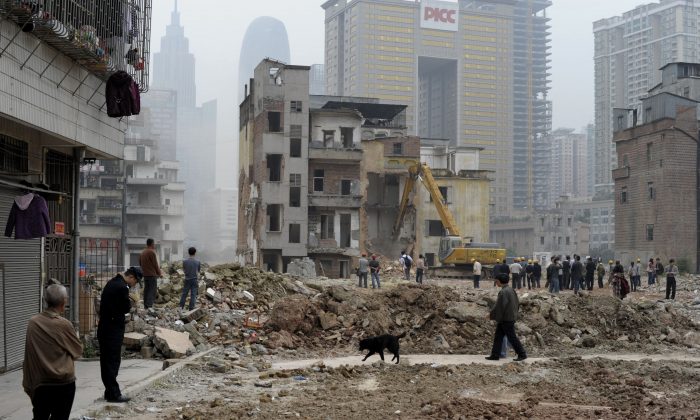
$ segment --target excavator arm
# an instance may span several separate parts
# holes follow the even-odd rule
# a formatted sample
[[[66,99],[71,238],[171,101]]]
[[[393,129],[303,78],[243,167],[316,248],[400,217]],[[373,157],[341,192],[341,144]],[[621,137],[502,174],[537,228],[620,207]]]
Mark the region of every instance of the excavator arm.
[[[409,168],[409,176],[405,184],[400,204],[399,212],[396,219],[392,232],[394,236],[398,235],[402,225],[406,212],[408,208],[410,195],[414,187],[416,179],[418,175],[418,166],[414,165]]]
[[[444,203],[444,199],[432,175],[432,171],[426,163],[412,166],[408,169],[409,173],[409,177],[406,182],[400,204],[399,212],[393,228],[393,235],[396,236],[400,230],[409,204],[410,195],[414,188],[416,179],[420,179],[423,184],[431,196],[433,202],[436,207],[442,223],[447,231],[448,235],[461,236],[460,231],[456,224],[453,216],[446,204]]]
[[[433,202],[437,210],[443,225],[447,231],[447,235],[452,236],[461,236],[460,231],[449,208],[448,208],[436,182],[432,175],[432,172],[430,168],[427,164],[422,164],[421,169],[421,178],[422,182],[430,194]]]

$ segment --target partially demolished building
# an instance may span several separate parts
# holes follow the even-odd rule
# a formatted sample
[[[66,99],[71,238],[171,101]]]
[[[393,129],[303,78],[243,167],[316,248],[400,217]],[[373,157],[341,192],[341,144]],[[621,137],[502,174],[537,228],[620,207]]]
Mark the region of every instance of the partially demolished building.
[[[258,65],[240,108],[238,255],[240,262],[274,271],[285,271],[292,260],[308,256],[315,261],[317,273],[330,277],[345,278],[350,276],[362,252],[398,256],[401,249],[415,250],[417,225],[415,205],[410,207],[401,231],[392,236],[392,227],[397,216],[402,193],[409,174],[407,168],[421,162],[421,140],[406,131],[406,105],[384,104],[373,98],[365,98],[309,95],[308,67],[289,65],[266,58]],[[488,232],[488,183],[485,183],[485,201],[477,200],[485,209],[486,232]],[[445,176],[450,177],[454,172],[446,171]]]

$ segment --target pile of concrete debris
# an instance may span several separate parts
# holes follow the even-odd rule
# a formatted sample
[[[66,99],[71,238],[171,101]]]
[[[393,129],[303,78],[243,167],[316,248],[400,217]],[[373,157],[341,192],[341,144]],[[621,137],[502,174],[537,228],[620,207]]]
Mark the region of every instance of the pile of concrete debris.
[[[134,299],[137,303],[136,308],[128,315],[124,345],[128,351],[139,352],[142,357],[182,358],[196,351],[203,351],[213,345],[229,345],[243,343],[250,349],[263,353],[267,350],[259,344],[262,327],[275,301],[291,294],[301,294],[309,297],[319,293],[292,276],[261,271],[257,268],[243,267],[235,264],[206,267],[200,283],[196,309],[185,312],[179,310],[179,301],[184,282],[184,275],[180,267],[174,266],[163,270],[170,275],[159,281],[156,307],[147,311],[138,297]]]
[[[332,286],[323,293],[312,297],[303,295],[284,297],[273,308],[267,326],[269,330],[267,346],[271,348],[341,348],[349,352],[356,348],[359,339],[377,334],[407,332],[407,337],[401,341],[407,352],[450,353],[480,353],[490,349],[494,325],[485,318],[489,308],[495,303],[496,291],[469,291],[459,294],[450,287],[405,285],[393,289],[373,294],[358,293],[352,287]],[[576,348],[581,351],[630,351],[656,353],[672,347],[700,349],[700,325],[683,314],[686,305],[674,302],[640,301],[621,301],[611,296],[570,295],[552,296],[542,293],[521,295],[521,320],[516,325],[521,338],[533,355],[556,356]]]

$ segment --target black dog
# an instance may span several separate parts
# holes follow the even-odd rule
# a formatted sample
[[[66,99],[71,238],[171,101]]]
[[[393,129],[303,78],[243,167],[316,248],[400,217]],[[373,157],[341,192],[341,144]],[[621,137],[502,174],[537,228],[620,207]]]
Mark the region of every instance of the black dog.
[[[399,339],[405,337],[406,333],[405,332],[397,336],[389,335],[383,335],[360,340],[359,350],[369,350],[369,353],[364,357],[363,362],[369,357],[375,353],[379,353],[381,360],[384,361],[383,349],[388,349],[394,356],[391,360],[396,359],[396,364],[399,364]]]

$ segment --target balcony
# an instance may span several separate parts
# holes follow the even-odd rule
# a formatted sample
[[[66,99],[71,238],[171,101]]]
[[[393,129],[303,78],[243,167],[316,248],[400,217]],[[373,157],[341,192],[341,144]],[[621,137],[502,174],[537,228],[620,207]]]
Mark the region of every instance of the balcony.
[[[80,215],[80,225],[93,225],[116,226],[121,226],[122,222],[120,217],[110,216],[98,216],[97,214],[89,213],[85,213]]]
[[[327,195],[311,194],[308,196],[309,202],[308,206],[314,207],[337,208],[360,208],[362,195]]]
[[[322,146],[317,146],[313,143],[310,143],[309,152],[309,159],[323,160],[328,161],[337,161],[358,162],[362,161],[363,153],[361,149],[343,148],[325,148]]]
[[[165,206],[161,205],[143,205],[137,204],[127,206],[126,211],[128,215],[149,215],[160,216],[165,214]]]
[[[613,180],[616,180],[628,178],[630,175],[630,168],[627,166],[615,169],[612,170],[612,176]]]
[[[186,190],[185,185],[186,184],[182,183],[171,182],[164,186],[164,190],[168,191],[172,191],[183,192]]]
[[[169,205],[165,205],[165,215],[170,216],[184,216],[184,206]]]
[[[169,180],[154,178],[127,178],[127,184],[130,185],[156,186],[165,186],[169,184]]]
[[[147,91],[149,83],[150,33],[150,17],[152,0],[36,0],[32,1],[20,0],[0,0],[0,18],[7,19],[18,25],[17,31],[30,32],[43,43],[49,45],[105,82],[116,71],[122,70],[127,71],[139,85],[141,91]]]

